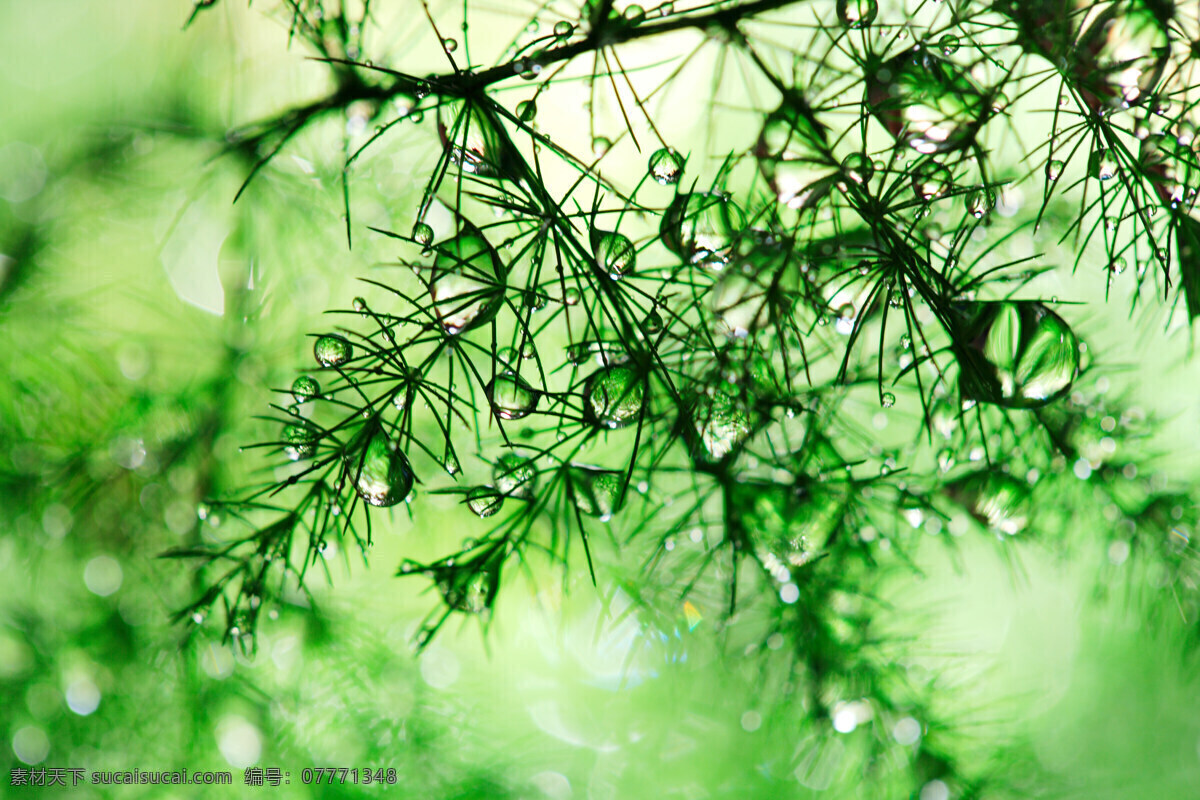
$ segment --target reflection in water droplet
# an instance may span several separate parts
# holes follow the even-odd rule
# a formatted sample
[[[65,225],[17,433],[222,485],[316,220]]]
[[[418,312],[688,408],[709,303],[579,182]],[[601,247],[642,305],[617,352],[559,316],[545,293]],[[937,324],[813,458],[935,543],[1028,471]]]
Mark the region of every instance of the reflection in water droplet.
[[[491,517],[500,511],[503,505],[504,497],[493,486],[479,486],[470,490],[467,496],[467,504],[471,511],[481,518]]]
[[[599,370],[588,377],[583,390],[584,404],[584,417],[593,426],[614,429],[624,428],[637,422],[642,415],[645,404],[644,382],[639,372],[629,366],[619,365]]]
[[[677,195],[665,212],[660,225],[660,233],[663,244],[687,263],[721,270],[732,255],[736,241],[746,223],[743,211],[726,195],[715,192],[696,192]]]
[[[622,233],[593,230],[591,236],[591,243],[598,267],[611,278],[616,280],[628,274],[634,269],[636,261],[636,251],[632,242]]]
[[[608,521],[624,502],[621,490],[624,480],[622,473],[590,466],[572,465],[567,472],[568,484],[575,506],[582,514]]]
[[[294,401],[298,404],[302,404],[316,397],[320,394],[320,387],[318,381],[310,376],[305,375],[297,378],[292,384],[291,391]]]
[[[533,462],[525,455],[515,452],[509,452],[501,455],[494,465],[493,478],[497,489],[503,496],[524,499],[533,499],[538,483],[537,471]]]
[[[513,420],[523,418],[534,411],[540,399],[540,393],[517,375],[512,372],[495,376],[485,387],[485,392],[497,417],[506,420]]]
[[[842,24],[852,29],[859,29],[867,27],[873,22],[879,11],[877,0],[837,0],[836,11],[838,18]]]
[[[353,354],[353,346],[344,338],[335,334],[327,334],[318,338],[314,345],[314,357],[319,364],[324,367],[338,367],[343,365],[351,359]]]
[[[648,166],[649,175],[658,183],[663,186],[678,184],[684,169],[684,157],[672,148],[663,147],[654,152],[649,159]]]
[[[684,429],[692,432],[692,455],[698,461],[712,463],[721,461],[737,450],[749,436],[752,428],[751,412],[733,395],[719,388],[712,394],[700,394],[689,410],[690,424]]]
[[[976,519],[994,530],[1010,535],[1018,534],[1028,523],[1028,502],[1031,494],[1028,485],[1008,474],[992,470],[982,470],[961,478],[947,487],[947,493],[965,506]]]
[[[318,431],[308,422],[287,423],[283,428],[282,435],[285,455],[292,461],[296,461],[309,458],[315,455],[318,437]]]
[[[895,138],[905,142],[920,153],[929,154],[958,150],[972,144],[979,122],[991,112],[982,92],[965,71],[923,47],[914,47],[889,59],[870,72],[867,89],[867,98],[871,111]]]
[[[391,439],[378,421],[372,421],[363,431],[356,446],[348,450],[345,457],[345,469],[359,497],[370,505],[378,507],[390,507],[405,500],[413,489],[414,475],[407,457]]]
[[[438,244],[433,266],[434,276],[429,286],[429,293],[436,313],[445,331],[452,335],[477,327],[492,320],[502,305],[507,276],[507,271],[498,254],[478,229],[463,221],[460,235]]]

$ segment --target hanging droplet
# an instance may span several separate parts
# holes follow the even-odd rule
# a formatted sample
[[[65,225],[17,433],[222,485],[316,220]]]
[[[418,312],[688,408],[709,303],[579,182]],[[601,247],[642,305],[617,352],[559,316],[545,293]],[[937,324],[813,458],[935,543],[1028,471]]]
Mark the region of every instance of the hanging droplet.
[[[467,504],[471,511],[481,518],[491,517],[500,511],[503,505],[504,498],[493,486],[479,486],[470,490],[467,495]]]
[[[437,586],[447,606],[456,611],[472,614],[482,614],[488,611],[494,602],[499,582],[492,570],[486,569],[476,572],[450,570],[446,576],[437,581]]]
[[[314,346],[314,357],[321,366],[329,368],[339,367],[345,364],[353,357],[353,346],[344,338],[335,334],[326,334],[317,339]]]
[[[285,455],[292,461],[296,461],[312,457],[316,451],[319,436],[317,430],[308,422],[287,423],[283,428],[282,435]]]
[[[752,413],[739,398],[719,388],[712,394],[700,394],[687,411],[689,421],[684,427],[684,431],[691,439],[693,459],[705,463],[718,462],[737,452],[752,432]]]
[[[566,20],[561,20],[554,25],[553,32],[559,38],[567,38],[574,32],[574,25]]]
[[[539,479],[534,462],[524,455],[514,452],[507,452],[500,456],[493,467],[493,480],[498,491],[504,496],[522,499],[533,499]]]
[[[753,481],[737,481],[732,484],[731,504],[738,509],[737,523],[752,541],[760,563],[770,576],[781,584],[790,581],[795,570],[806,565],[818,554],[845,519],[850,497],[844,483],[824,483],[803,478],[793,485]]]
[[[367,315],[368,307],[364,298],[360,297],[356,297],[353,301],[353,309],[361,314]]]
[[[961,321],[956,338],[971,345],[960,347],[956,353],[961,368],[960,385],[964,398],[1011,408],[1036,408],[1046,405],[1067,392],[1079,371],[1078,341],[1068,325],[1055,313],[1039,301],[992,301],[988,302],[960,302],[953,305]]]
[[[786,101],[766,118],[755,149],[755,156],[761,173],[780,203],[797,210],[813,207],[825,196],[838,180],[838,174],[830,170],[823,152],[827,149],[825,130],[816,119],[802,99],[797,97]]]
[[[1051,181],[1056,181],[1061,175],[1064,169],[1064,163],[1062,160],[1054,159],[1048,162],[1046,170],[1047,178]]]
[[[602,136],[598,136],[592,139],[592,152],[595,157],[600,157],[607,153],[612,148],[612,142],[608,137]]]
[[[994,208],[997,200],[997,195],[993,187],[978,187],[967,194],[965,200],[967,212],[977,219],[981,219]]]
[[[953,181],[950,170],[942,164],[933,160],[923,160],[912,169],[912,183],[913,189],[918,198],[928,201],[943,195],[951,186]]]
[[[1028,502],[1031,494],[1028,485],[1008,474],[993,470],[984,470],[969,475],[956,481],[948,486],[946,491],[953,498],[961,502],[978,521],[992,529],[1008,535],[1015,535],[1026,527],[1028,520]]]
[[[924,154],[950,152],[969,146],[974,140],[979,124],[991,111],[983,92],[963,70],[923,47],[914,47],[883,62],[875,61],[867,65],[867,100],[871,111],[894,137]]]
[[[632,25],[640,24],[645,18],[645,12],[641,5],[632,4],[625,7],[623,15],[626,22]]]
[[[884,392],[880,398],[880,403],[883,408],[893,408],[896,402],[896,396],[891,392]]]
[[[611,429],[620,429],[636,423],[642,416],[645,404],[644,381],[639,372],[629,366],[617,365],[596,371],[585,382],[583,393],[584,417],[590,425]]]
[[[643,328],[646,334],[653,335],[658,333],[663,329],[664,322],[662,317],[657,310],[651,310],[646,316],[643,322]]]
[[[874,173],[874,166],[870,159],[860,153],[850,153],[842,162],[842,170],[845,175],[857,184],[865,184],[870,181]]]
[[[724,194],[716,192],[695,192],[688,194],[678,194],[664,213],[660,226],[660,234],[663,244],[687,263],[721,270],[733,253],[736,242],[746,223],[742,210]]]
[[[684,169],[684,157],[672,148],[665,147],[659,149],[652,154],[648,163],[648,173],[658,183],[665,186],[678,184]]]
[[[877,15],[879,9],[877,0],[837,0],[836,11],[838,18],[842,24],[851,29],[859,29],[867,27],[873,22]]]
[[[590,238],[597,264],[602,271],[615,281],[628,274],[634,269],[636,261],[636,250],[632,242],[621,233],[604,231],[593,229]]]
[[[570,287],[565,291],[563,298],[563,303],[568,306],[574,306],[578,305],[581,299],[581,294],[576,288]]]
[[[1110,270],[1113,274],[1118,275],[1122,274],[1127,268],[1127,262],[1125,258],[1117,255],[1112,261],[1110,265]]]
[[[423,246],[428,246],[432,241],[434,233],[432,227],[423,222],[417,222],[412,229],[411,237],[414,241]]]
[[[297,404],[302,404],[317,397],[320,393],[320,386],[317,380],[308,375],[304,375],[297,378],[292,384],[291,391],[293,398]]]
[[[516,107],[516,116],[523,122],[529,123],[535,119],[537,112],[537,107],[535,101],[529,100],[525,100],[518,103]]]
[[[1103,181],[1111,179],[1117,172],[1118,166],[1116,161],[1105,148],[1099,148],[1090,153],[1088,165],[1088,173],[1090,177]]]
[[[454,99],[441,101],[438,106],[438,128],[439,136],[451,162],[465,173],[483,178],[515,180],[519,178],[522,161],[492,108],[479,101]]]
[[[361,499],[369,505],[377,507],[390,507],[405,500],[413,489],[414,475],[407,457],[390,438],[380,422],[373,419],[361,433],[355,446],[350,447],[345,456],[345,468],[347,476]]]
[[[622,492],[624,477],[620,472],[582,465],[571,465],[567,473],[567,482],[574,504],[581,514],[607,521],[620,509],[624,499]]]
[[[938,40],[938,45],[943,55],[948,56],[952,55],[959,49],[960,43],[959,38],[952,34],[946,33]]]
[[[457,50],[458,44],[457,40],[448,37],[442,40],[443,47],[447,53],[451,53]]]
[[[429,286],[429,292],[436,313],[445,331],[452,336],[491,321],[502,306],[507,276],[507,271],[498,254],[476,227],[463,221],[458,235],[437,245],[437,253],[433,265],[434,277]]]
[[[513,372],[495,376],[485,387],[485,392],[496,416],[505,420],[515,420],[527,416],[535,410],[540,399],[540,393]]]

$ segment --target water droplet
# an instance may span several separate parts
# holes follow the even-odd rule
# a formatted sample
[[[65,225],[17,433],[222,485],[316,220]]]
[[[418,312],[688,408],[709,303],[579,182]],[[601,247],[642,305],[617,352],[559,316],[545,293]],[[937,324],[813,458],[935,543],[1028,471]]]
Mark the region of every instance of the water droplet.
[[[620,429],[636,423],[642,415],[645,406],[644,381],[639,372],[629,366],[617,365],[596,371],[585,382],[583,393],[584,417],[590,425],[611,429]]]
[[[767,117],[756,145],[755,154],[760,172],[775,194],[779,202],[793,209],[805,209],[814,206],[836,184],[837,174],[829,171],[824,154],[827,149],[825,130],[812,115],[803,113],[797,105],[786,101]]]
[[[949,56],[955,53],[959,48],[960,43],[958,37],[952,34],[947,33],[940,38],[938,44],[944,56]]]
[[[535,101],[529,100],[525,100],[518,103],[516,107],[516,116],[523,122],[529,123],[535,119],[537,112],[537,107]]]
[[[464,221],[460,232],[456,237],[439,243],[433,265],[434,277],[429,286],[429,292],[436,313],[445,331],[452,336],[491,321],[502,306],[507,276],[507,271],[498,254],[476,227]]]
[[[972,343],[956,352],[961,370],[960,387],[965,398],[1012,408],[1036,408],[1046,405],[1066,393],[1078,374],[1079,362],[1078,341],[1066,322],[1039,301],[992,301],[988,302],[958,302],[954,307],[960,319],[956,339]]]
[[[320,387],[318,381],[309,376],[305,375],[297,378],[293,383],[291,389],[292,396],[297,404],[302,404],[317,397],[320,393]]]
[[[1090,177],[1103,181],[1111,179],[1117,172],[1119,166],[1106,148],[1100,148],[1090,153],[1088,165],[1088,173]]]
[[[1127,263],[1125,257],[1117,256],[1112,261],[1110,265],[1110,270],[1113,274],[1120,275],[1127,269]]]
[[[978,187],[965,195],[965,202],[968,213],[977,219],[981,219],[994,208],[997,200],[997,194],[992,187]]]
[[[592,149],[594,157],[600,157],[607,153],[612,146],[612,142],[608,137],[602,136],[596,136],[592,142]]]
[[[716,192],[695,192],[687,194],[678,194],[665,211],[660,226],[660,234],[663,244],[687,263],[721,269],[732,255],[737,238],[745,226],[745,218],[740,208],[724,194]]]
[[[616,280],[628,274],[634,269],[636,261],[636,249],[630,240],[621,233],[603,231],[594,229],[591,234],[591,242],[598,267],[606,274]]]
[[[451,162],[464,172],[478,177],[515,180],[520,174],[521,157],[516,151],[491,107],[472,100],[443,100],[438,107],[438,128],[439,136]]]
[[[883,408],[893,408],[896,402],[896,398],[894,394],[890,392],[884,392],[880,398],[880,403]]]
[[[285,424],[282,433],[282,440],[284,444],[284,453],[290,460],[295,461],[310,458],[315,454],[319,435],[317,430],[307,421]]]
[[[517,375],[513,373],[504,373],[493,378],[485,387],[485,391],[495,415],[501,419],[512,420],[523,418],[534,411],[540,399],[540,393]]]
[[[353,347],[344,337],[334,334],[327,334],[319,337],[316,341],[314,347],[314,357],[321,366],[329,368],[339,367],[345,364],[353,357]]]
[[[914,167],[912,173],[912,186],[917,197],[929,201],[942,195],[951,187],[953,179],[950,170],[942,164],[933,160],[924,160]]]
[[[1030,493],[1028,486],[1013,476],[994,470],[982,470],[966,476],[947,486],[947,493],[953,498],[961,502],[976,519],[994,530],[1010,535],[1018,534],[1026,525],[1028,520],[1028,504]]]
[[[574,25],[566,20],[563,20],[556,23],[553,29],[554,34],[559,38],[568,38],[574,31]]]
[[[479,486],[470,490],[467,496],[467,504],[471,511],[481,518],[491,517],[500,511],[503,505],[504,498],[493,486]]]
[[[1052,181],[1056,181],[1061,175],[1065,166],[1062,160],[1055,159],[1048,162],[1046,170],[1047,178]]]
[[[499,492],[505,496],[523,499],[533,499],[538,483],[537,470],[532,460],[523,454],[515,452],[508,452],[500,456],[493,467],[493,479]]]
[[[491,568],[475,572],[460,570],[451,570],[445,577],[438,580],[437,585],[447,606],[456,611],[473,614],[482,614],[488,611],[494,601],[498,583]]]
[[[684,431],[691,439],[692,457],[701,462],[713,463],[721,461],[738,451],[752,431],[752,413],[737,397],[721,388],[710,394],[700,394],[687,411],[690,424],[684,426]]]
[[[457,40],[448,37],[448,38],[443,39],[442,44],[446,52],[451,53],[457,50],[458,44]]]
[[[568,306],[577,306],[581,299],[581,294],[576,288],[572,287],[566,290],[563,297],[564,304]]]
[[[873,22],[877,15],[879,9],[877,0],[838,0],[836,7],[837,15],[842,24],[852,29],[859,29],[867,27]]]
[[[411,237],[414,241],[423,246],[427,246],[432,242],[434,230],[427,224],[423,222],[417,222],[412,229]]]
[[[665,147],[659,149],[652,154],[648,162],[648,173],[658,183],[665,186],[677,184],[683,174],[685,161],[682,155],[672,148]]]
[[[412,491],[415,479],[410,463],[406,456],[390,438],[380,422],[374,419],[360,433],[354,446],[348,448],[345,458],[345,470],[360,498],[369,505],[377,507],[390,507],[405,500]]]
[[[645,18],[645,12],[641,5],[632,4],[625,7],[623,16],[626,21],[632,25],[640,24]]]
[[[875,69],[868,68],[867,101],[872,112],[896,140],[905,142],[919,153],[930,154],[959,150],[973,143],[979,120],[991,112],[988,98],[963,69],[922,47],[913,47],[882,63]]]
[[[356,297],[353,301],[353,306],[354,310],[366,316],[368,308],[367,304],[364,298],[360,297]]]
[[[567,473],[567,482],[574,504],[581,513],[607,522],[623,503],[622,487],[624,479],[623,473],[589,466],[571,465]]]
[[[842,170],[845,175],[856,183],[863,184],[869,182],[874,173],[874,166],[870,159],[860,153],[850,153],[842,162]]]

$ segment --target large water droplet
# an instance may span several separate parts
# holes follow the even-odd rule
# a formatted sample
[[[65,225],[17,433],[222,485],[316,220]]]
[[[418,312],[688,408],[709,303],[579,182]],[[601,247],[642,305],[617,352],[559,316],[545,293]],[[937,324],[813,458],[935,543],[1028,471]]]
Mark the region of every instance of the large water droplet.
[[[485,391],[495,415],[501,419],[512,420],[523,418],[535,410],[540,399],[540,393],[517,375],[513,373],[506,373],[495,376],[485,387]]]
[[[282,433],[282,440],[284,444],[284,453],[292,462],[312,457],[316,451],[319,436],[318,431],[309,423],[303,422],[285,424]]]
[[[359,497],[369,505],[377,507],[389,507],[404,501],[412,491],[415,479],[408,458],[391,439],[379,421],[373,419],[358,436],[355,445],[349,448],[345,457],[345,467],[347,475]]]
[[[678,183],[683,173],[684,167],[684,157],[672,148],[663,147],[654,152],[648,162],[648,173],[660,185],[673,185]]]
[[[989,302],[958,302],[954,307],[960,319],[958,339],[970,345],[959,348],[957,355],[961,369],[960,386],[965,398],[1012,408],[1036,408],[1046,405],[1066,393],[1079,371],[1079,341],[1063,319],[1039,301],[993,301]]]
[[[1089,154],[1088,173],[1090,177],[1103,181],[1111,179],[1117,173],[1118,163],[1106,148],[1098,148]]]
[[[660,233],[663,244],[687,263],[721,269],[732,255],[737,239],[745,225],[745,218],[740,208],[724,194],[716,192],[697,192],[677,195],[665,212],[660,225]]]
[[[587,378],[583,391],[585,419],[594,426],[615,429],[623,428],[636,423],[641,416],[645,405],[644,382],[639,372],[629,366],[618,365],[599,370]]]
[[[535,465],[527,456],[516,452],[509,452],[501,455],[497,460],[493,469],[493,480],[498,491],[505,496],[531,500],[537,488],[538,477]]]
[[[520,178],[521,160],[492,108],[476,100],[442,100],[438,107],[438,132],[450,161],[464,172],[478,177],[514,180]]]
[[[429,245],[432,241],[434,232],[431,226],[423,222],[419,222],[414,225],[411,236],[414,241],[423,246]]]
[[[591,235],[591,243],[597,264],[604,273],[616,280],[632,272],[636,262],[636,250],[632,242],[621,233],[598,230],[592,230]]]
[[[468,506],[472,512],[481,518],[491,517],[500,511],[503,505],[504,497],[494,486],[478,486],[469,491],[466,498]]]
[[[861,153],[850,153],[842,162],[842,172],[851,180],[859,184],[864,184],[870,181],[874,174],[874,166],[870,159]]]
[[[961,478],[947,487],[947,493],[965,506],[976,519],[994,530],[1011,535],[1019,533],[1028,523],[1028,504],[1030,493],[1028,485],[1013,476],[993,470],[983,470]]]
[[[953,151],[968,146],[974,139],[974,130],[990,111],[982,92],[963,70],[924,48],[913,47],[868,71],[867,99],[871,111],[896,139],[906,142],[919,152],[927,154]]]
[[[292,384],[291,391],[293,398],[297,404],[302,404],[320,395],[320,386],[317,380],[308,375],[304,375],[297,378]]]
[[[924,160],[914,167],[912,173],[912,183],[915,194],[920,198],[927,201],[932,200],[942,195],[951,187],[953,179],[950,170],[942,164],[934,160]]]
[[[871,24],[877,16],[879,8],[877,0],[838,0],[836,7],[836,13],[842,24],[853,29],[865,28]]]
[[[570,492],[576,507],[582,514],[608,521],[618,511],[624,500],[621,490],[625,478],[620,472],[582,465],[572,465],[568,470],[567,479]]]
[[[711,394],[705,393],[698,396],[687,411],[688,420],[683,429],[690,439],[693,457],[700,462],[713,463],[721,461],[738,451],[751,433],[753,425],[753,413],[742,400],[723,388],[718,388]]]
[[[491,321],[502,305],[506,287],[507,271],[497,252],[476,227],[463,221],[460,233],[455,237],[438,244],[433,266],[434,276],[428,288],[438,319],[447,333],[454,335]]]
[[[353,346],[344,338],[335,334],[327,334],[318,338],[314,345],[314,357],[319,364],[324,367],[340,367],[349,361],[353,354]]]

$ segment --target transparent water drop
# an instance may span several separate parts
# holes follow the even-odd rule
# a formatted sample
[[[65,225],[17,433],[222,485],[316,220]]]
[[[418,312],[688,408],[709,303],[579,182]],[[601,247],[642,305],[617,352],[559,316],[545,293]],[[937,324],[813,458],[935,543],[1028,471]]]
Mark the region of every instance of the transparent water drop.
[[[978,187],[965,195],[965,202],[968,213],[977,219],[981,219],[992,211],[997,201],[997,192],[991,187]]]
[[[364,298],[360,297],[355,297],[352,304],[355,311],[365,315],[368,308],[367,304]]]
[[[598,136],[592,139],[592,152],[595,157],[600,157],[607,153],[612,148],[612,141],[608,137],[602,136]]]
[[[508,420],[520,419],[527,416],[535,410],[540,399],[540,393],[517,375],[513,373],[505,373],[495,376],[485,387],[485,391],[495,415],[501,419]]]
[[[635,424],[642,416],[645,405],[645,390],[643,378],[636,369],[625,365],[615,365],[596,371],[586,381],[583,390],[584,417],[590,425],[610,429],[619,429]]]
[[[1110,270],[1113,274],[1118,275],[1122,274],[1127,269],[1127,263],[1125,257],[1118,256],[1112,259],[1110,266]]]
[[[574,31],[574,25],[566,20],[561,20],[555,24],[553,31],[556,36],[561,39],[569,37]]]
[[[317,380],[306,374],[295,379],[291,388],[291,393],[294,399],[297,404],[302,404],[319,396],[320,392],[320,386]]]
[[[536,492],[538,481],[537,469],[532,460],[525,455],[517,452],[506,452],[499,457],[493,466],[493,480],[498,491],[504,496],[522,499],[532,499]]]
[[[978,521],[992,529],[1008,535],[1020,533],[1028,523],[1030,491],[1028,485],[1008,474],[994,470],[982,470],[964,477],[947,486],[947,493],[963,504]]]
[[[984,93],[964,70],[923,47],[913,47],[881,63],[868,65],[867,100],[870,110],[896,140],[905,142],[919,153],[930,154],[956,151],[971,145],[980,120],[991,112]]]
[[[437,107],[439,137],[451,163],[460,168],[464,173],[484,178],[515,180],[520,176],[521,157],[516,151],[492,107],[473,100],[443,99]]]
[[[1106,148],[1099,148],[1090,153],[1088,165],[1088,173],[1090,177],[1103,181],[1111,179],[1118,171],[1118,163]]]
[[[721,270],[732,255],[738,238],[746,223],[743,212],[730,198],[719,192],[694,192],[686,194],[678,194],[666,210],[660,224],[660,234],[663,244],[686,263]]]
[[[581,299],[581,294],[576,288],[572,287],[566,290],[563,297],[564,304],[568,306],[574,306],[578,305]]]
[[[938,45],[943,55],[948,56],[953,55],[959,48],[960,44],[959,37],[948,33],[939,38]]]
[[[311,458],[316,452],[319,435],[317,430],[309,423],[304,422],[287,423],[282,429],[282,440],[284,444],[284,453],[290,460],[295,461]]]
[[[864,184],[870,181],[874,173],[874,166],[870,159],[860,153],[850,153],[842,162],[842,172],[855,183]]]
[[[477,615],[486,613],[492,606],[499,583],[492,570],[486,569],[476,572],[454,571],[438,581],[437,586],[447,606],[456,611]],[[482,514],[479,516],[489,516],[492,514]]]
[[[791,581],[795,570],[805,565],[817,555],[844,520],[850,497],[843,484],[824,483],[801,478],[797,483],[776,483],[757,480],[736,481],[733,485],[730,502],[739,510],[739,522],[751,535],[756,554],[763,567],[771,577],[781,584]]]
[[[478,486],[469,491],[466,498],[469,509],[480,518],[488,518],[499,512],[503,506],[504,496],[497,491],[495,487],[489,486]]]
[[[636,250],[632,242],[621,233],[593,229],[591,233],[591,243],[597,264],[604,273],[616,280],[632,272],[636,263]]]
[[[314,357],[321,366],[329,368],[339,367],[345,364],[353,357],[353,347],[346,339],[339,335],[333,334],[327,334],[319,337],[314,344]]]
[[[1047,178],[1052,181],[1056,181],[1061,176],[1065,166],[1063,160],[1055,159],[1048,162],[1046,171]]]
[[[928,201],[941,196],[951,187],[953,180],[950,170],[938,161],[932,160],[923,160],[912,169],[912,184],[914,192],[918,198]]]
[[[607,521],[619,510],[623,503],[622,487],[624,482],[624,477],[622,473],[597,467],[572,464],[567,471],[567,482],[573,502],[581,514]]]
[[[688,422],[683,429],[689,434],[693,458],[702,463],[714,463],[719,462],[736,453],[752,432],[752,413],[741,399],[719,387],[711,394],[700,394],[687,410]]]
[[[682,176],[685,163],[683,156],[672,148],[665,147],[657,150],[652,154],[648,162],[648,174],[658,183],[665,186],[677,184]]]
[[[531,122],[535,119],[537,112],[537,107],[535,101],[529,100],[525,100],[518,103],[516,107],[516,116],[522,121],[527,123]]]
[[[455,335],[491,321],[502,306],[507,276],[507,271],[499,255],[476,227],[463,221],[458,235],[437,245],[437,253],[433,265],[434,276],[429,286],[429,292],[435,311],[443,328],[448,334]]]
[[[877,16],[879,9],[877,0],[837,0],[836,11],[838,18],[842,24],[851,29],[861,29],[869,26]]]
[[[955,302],[954,308],[958,318],[958,341],[971,343],[955,352],[961,369],[960,385],[964,398],[1011,408],[1036,408],[1046,405],[1067,392],[1079,373],[1079,342],[1065,321],[1039,301]]]
[[[883,408],[893,408],[896,402],[896,398],[894,394],[890,392],[884,392],[880,398],[880,403]]]
[[[457,50],[458,44],[457,39],[446,37],[448,38],[443,39],[442,44],[446,52],[451,53]]]
[[[366,503],[375,507],[389,507],[404,501],[412,492],[415,479],[410,463],[403,451],[391,440],[383,426],[376,420],[369,423],[358,436],[355,445],[348,449],[345,458],[346,473],[359,497]]]
[[[643,322],[643,328],[647,334],[653,335],[658,333],[662,330],[664,323],[662,316],[657,310],[651,310],[646,316]]]

